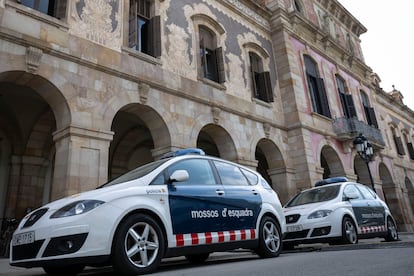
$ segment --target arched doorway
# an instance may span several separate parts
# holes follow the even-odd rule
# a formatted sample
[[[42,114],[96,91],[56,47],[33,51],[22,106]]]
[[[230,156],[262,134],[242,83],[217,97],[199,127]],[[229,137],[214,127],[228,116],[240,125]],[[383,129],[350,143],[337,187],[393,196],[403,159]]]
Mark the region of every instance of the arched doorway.
[[[258,143],[256,147],[255,153],[255,157],[258,162],[257,166],[257,170],[267,181],[278,194],[282,202],[286,202],[289,198],[289,193],[287,184],[288,180],[286,169],[286,165],[282,155],[278,147],[274,143],[274,142],[268,139],[261,139]]]
[[[202,149],[209,155],[220,157],[227,160],[233,161],[237,161],[237,153],[236,148],[232,139],[230,135],[226,130],[221,127],[217,125],[212,124],[208,124],[202,128],[198,136],[197,141],[197,147]]]
[[[139,104],[129,104],[118,111],[113,120],[111,129],[115,134],[110,146],[109,163],[108,179],[112,179],[134,168],[152,161],[159,156],[154,156],[154,149],[162,147],[169,148],[171,144],[170,134],[164,121],[160,115],[154,110],[147,106]]]
[[[407,189],[408,195],[409,204],[411,208],[411,214],[413,214],[414,216],[414,186],[413,184],[407,176],[405,179],[405,185]]]
[[[323,179],[329,178],[330,177],[341,176],[345,176],[345,171],[342,163],[336,151],[330,146],[325,145],[322,149],[321,151],[320,158],[321,166],[324,170],[323,171]]]
[[[379,175],[382,182],[382,187],[384,199],[391,211],[391,212],[396,220],[397,224],[400,228],[404,225],[404,221],[399,199],[397,192],[397,188],[387,167],[384,163],[380,163],[379,168]]]
[[[55,144],[53,140],[53,132],[70,122],[70,112],[64,97],[54,85],[42,77],[24,72],[13,71],[0,74],[0,200],[0,217],[21,219],[27,211],[37,208],[50,201],[53,184],[53,178],[55,162]]]
[[[366,164],[364,160],[358,155],[356,155],[354,161],[354,171],[357,176],[357,182],[364,184],[370,187],[372,187],[371,179],[370,178],[368,169]]]

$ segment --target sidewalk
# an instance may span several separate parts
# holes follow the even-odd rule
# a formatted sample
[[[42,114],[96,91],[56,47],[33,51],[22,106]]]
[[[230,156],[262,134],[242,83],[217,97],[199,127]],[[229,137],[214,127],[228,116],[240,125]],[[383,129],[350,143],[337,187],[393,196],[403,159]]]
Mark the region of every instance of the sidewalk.
[[[380,238],[364,239],[359,240],[358,245],[340,245],[330,246],[327,244],[311,244],[298,246],[295,250],[282,252],[282,254],[285,253],[313,251],[316,250],[327,251],[344,250],[367,249],[377,248],[390,246],[395,247],[414,247],[414,233],[399,232],[400,241],[394,242],[384,242],[384,239]],[[21,276],[26,275],[35,276],[46,275],[42,268],[33,268],[29,269],[10,266],[8,258],[0,258],[0,276],[17,276],[17,275]],[[225,259],[230,258],[236,258],[235,254],[243,254],[244,257],[246,253],[247,254],[251,254],[250,252],[235,251],[226,252],[214,253],[212,257],[217,258],[221,258]],[[87,275],[91,275],[89,272]]]

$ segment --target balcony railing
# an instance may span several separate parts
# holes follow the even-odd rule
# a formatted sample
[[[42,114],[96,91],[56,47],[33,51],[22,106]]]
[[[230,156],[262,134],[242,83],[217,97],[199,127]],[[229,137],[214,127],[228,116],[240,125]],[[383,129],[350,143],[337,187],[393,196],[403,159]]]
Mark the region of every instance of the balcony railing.
[[[361,133],[372,143],[374,143],[380,147],[384,147],[385,143],[380,130],[367,124],[367,123],[360,121],[356,118],[344,118],[340,118],[334,119],[333,124],[333,129],[336,134],[340,140],[344,141],[348,140],[352,140]]]

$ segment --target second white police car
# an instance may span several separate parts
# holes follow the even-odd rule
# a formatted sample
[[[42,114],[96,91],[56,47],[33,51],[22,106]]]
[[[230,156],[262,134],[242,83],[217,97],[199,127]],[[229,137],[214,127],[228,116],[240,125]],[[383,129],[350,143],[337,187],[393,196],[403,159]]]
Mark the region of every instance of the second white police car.
[[[49,275],[74,275],[82,271],[85,265],[113,265],[117,274],[128,275],[150,273],[157,269],[163,257],[183,255],[191,262],[202,262],[207,259],[210,252],[241,248],[253,249],[261,257],[275,257],[280,254],[282,246],[282,237],[285,231],[285,220],[278,196],[258,173],[234,163],[204,155],[201,149],[185,149],[173,153],[165,158],[135,169],[95,190],[74,195],[48,204],[30,213],[22,220],[13,236],[11,247],[10,264],[14,266],[27,267],[42,267]]]
[[[344,177],[336,177],[323,180],[316,183],[314,188],[308,189],[299,193],[290,200],[284,207],[284,212],[286,220],[287,232],[284,241],[284,248],[287,249],[299,244],[321,242],[353,244],[357,243],[359,238],[383,237],[388,241],[394,241],[398,240],[398,234],[395,221],[386,203],[379,198],[371,189],[364,185],[358,183],[350,182]]]

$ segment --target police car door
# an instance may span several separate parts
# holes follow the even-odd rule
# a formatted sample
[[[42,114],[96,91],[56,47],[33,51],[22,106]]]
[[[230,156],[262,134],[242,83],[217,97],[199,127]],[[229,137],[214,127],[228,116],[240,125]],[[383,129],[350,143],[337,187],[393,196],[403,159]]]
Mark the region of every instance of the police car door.
[[[358,226],[361,230],[370,225],[372,221],[371,220],[370,216],[371,212],[370,206],[368,204],[367,200],[364,199],[361,193],[354,184],[348,184],[344,189],[344,196],[345,200],[349,201],[352,207],[352,209],[358,224]]]
[[[221,214],[225,223],[225,230],[229,231],[236,230],[251,230],[255,229],[257,220],[261,209],[261,196],[254,186],[249,183],[246,177],[242,172],[240,168],[229,163],[218,161],[213,161],[219,175],[221,183],[224,187],[226,201],[226,205]]]
[[[215,176],[210,163],[207,159],[193,158],[179,161],[171,166],[167,169],[167,174],[170,175],[177,170],[186,170],[189,175],[189,180],[182,182],[176,182],[168,184],[169,196],[169,205],[173,230],[173,235],[193,234],[198,233],[223,231],[223,221],[221,218],[221,211],[224,207],[224,194],[223,187],[217,183]],[[188,245],[186,243],[180,245]]]
[[[385,209],[383,205],[376,199],[377,195],[375,195],[373,191],[366,187],[362,185],[357,185],[358,190],[359,189],[367,203],[370,213],[366,215],[369,219],[369,224],[365,225],[369,228],[362,229],[364,233],[381,232],[386,231],[385,224]]]

